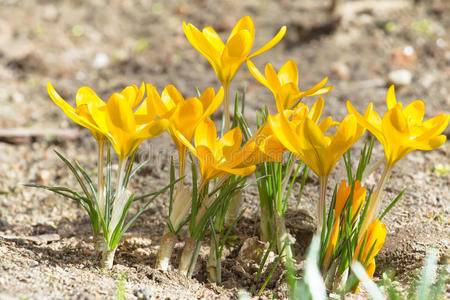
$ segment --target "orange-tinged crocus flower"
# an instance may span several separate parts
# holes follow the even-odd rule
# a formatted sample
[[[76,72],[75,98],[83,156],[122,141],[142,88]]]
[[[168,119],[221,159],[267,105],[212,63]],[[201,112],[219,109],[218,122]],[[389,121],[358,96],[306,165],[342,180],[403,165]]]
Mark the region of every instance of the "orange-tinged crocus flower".
[[[248,59],[254,57],[270,49],[278,43],[283,37],[286,31],[286,26],[282,27],[275,37],[263,46],[251,54],[250,54],[255,38],[255,27],[252,20],[249,16],[245,16],[236,23],[225,44],[220,37],[212,27],[206,27],[201,31],[197,29],[194,25],[183,22],[183,29],[185,34],[191,45],[203,55],[207,59],[214,69],[225,90],[224,116],[225,120],[225,129],[227,132],[230,128],[229,105],[229,85],[240,67]]]
[[[354,183],[353,194],[351,201],[352,201],[351,205],[352,211],[350,218],[353,219],[360,212],[365,201],[366,195],[366,188],[362,186],[360,181],[356,180]],[[334,206],[335,213],[335,217],[339,218],[346,203],[349,198],[352,189],[352,185],[347,186],[347,182],[344,178],[340,184],[337,192],[336,199],[335,208]]]
[[[281,162],[283,154],[287,150],[285,146],[280,142],[272,130],[270,125],[267,121],[258,129],[246,143],[241,151],[245,157],[244,164],[249,165],[257,165],[264,162]],[[277,119],[281,117],[279,113],[273,117]]]
[[[191,142],[196,128],[201,121],[215,112],[223,101],[224,93],[222,87],[216,94],[213,88],[207,88],[199,97],[185,99],[173,85],[167,85],[160,96],[154,86],[148,84],[147,88],[149,95],[154,102],[156,111],[160,117],[168,119],[170,123],[168,130],[179,152],[180,166],[180,176],[184,176],[186,147],[175,134],[176,131],[184,137],[187,141]]]
[[[369,277],[373,277],[375,270],[376,266],[375,261],[375,257],[379,252],[383,246],[385,242],[386,234],[386,225],[381,223],[380,219],[375,219],[370,225],[367,230],[365,234],[365,240],[360,240],[355,250],[353,261],[359,260],[363,266],[364,266]],[[365,247],[362,249],[363,242]],[[355,290],[358,291],[358,285]]]
[[[410,152],[416,149],[421,150],[432,150],[441,146],[446,141],[446,136],[440,134],[447,128],[450,118],[450,116],[442,113],[424,122],[423,122],[425,107],[424,103],[420,100],[413,101],[403,109],[402,103],[396,101],[394,86],[393,85],[388,89],[386,100],[388,110],[382,118],[374,111],[372,117],[368,119],[361,116],[351,104],[347,101],[347,107],[350,113],[356,116],[359,123],[372,133],[379,141],[383,145],[385,153],[387,166],[390,168],[398,161]]]
[[[361,182],[357,180],[353,183],[354,185],[353,192],[351,200],[349,199],[352,189],[352,185],[347,185],[347,182],[344,178],[341,182],[338,188],[335,205],[334,207],[335,219],[331,234],[329,243],[326,254],[324,260],[324,270],[328,267],[331,257],[336,245],[338,239],[339,233],[339,227],[344,225],[344,223],[340,221],[340,216],[347,201],[351,201],[351,212],[350,220],[356,221],[356,217],[362,209],[365,201],[366,195],[366,188],[361,186]]]
[[[239,151],[242,141],[242,133],[238,127],[234,128],[228,132],[221,138],[217,140],[217,131],[214,122],[210,119],[206,117],[198,126],[196,130],[194,139],[195,143],[195,147],[188,141],[177,130],[176,133],[178,137],[190,150],[194,155],[198,157],[202,179],[202,185],[212,179],[232,174],[243,176],[247,176],[255,170],[255,165],[246,166],[245,163],[246,155]]]
[[[248,60],[247,65],[250,72],[258,81],[269,89],[273,93],[277,107],[280,112],[286,109],[291,109],[296,104],[299,99],[309,96],[322,95],[327,93],[333,88],[332,86],[324,87],[328,79],[327,77],[313,87],[304,91],[300,91],[298,84],[298,70],[295,61],[291,60],[287,61],[280,69],[278,74],[269,62],[265,67],[265,77],[256,67],[252,61]]]

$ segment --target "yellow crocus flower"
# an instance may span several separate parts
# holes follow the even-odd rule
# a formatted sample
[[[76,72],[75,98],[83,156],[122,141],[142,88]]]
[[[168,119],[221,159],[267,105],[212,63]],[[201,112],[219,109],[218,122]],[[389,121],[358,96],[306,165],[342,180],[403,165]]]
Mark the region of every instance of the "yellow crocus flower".
[[[286,31],[286,26],[282,27],[275,37],[263,46],[251,54],[250,54],[255,38],[255,27],[252,20],[249,16],[245,16],[236,23],[225,44],[220,37],[212,27],[206,27],[200,32],[194,25],[183,22],[183,29],[187,38],[194,48],[200,52],[210,63],[214,69],[219,79],[224,86],[229,85],[241,65],[248,59],[256,56],[270,49],[278,43],[283,37]]]
[[[313,109],[309,112],[305,104],[299,107],[300,113],[295,114],[292,121],[287,120],[287,115],[284,111],[278,121],[270,115],[269,121],[277,137],[284,146],[307,165],[319,176],[320,182],[320,198],[317,209],[317,223],[319,232],[321,231],[326,198],[326,189],[328,178],[332,170],[342,155],[360,138],[364,131],[362,127],[357,124],[356,116],[351,115],[347,115],[341,123],[334,122],[331,117],[327,117],[317,124],[324,104],[323,98],[319,98],[314,105]],[[324,135],[329,127],[338,124],[339,125],[334,135]],[[293,122],[294,118],[301,118],[301,121]],[[371,112],[369,109],[365,115],[369,116]]]
[[[124,160],[146,139],[157,136],[166,130],[170,122],[165,119],[157,119],[156,111],[152,99],[146,98],[133,113],[133,106],[137,106],[139,102],[137,99],[142,98],[141,93],[131,93],[114,93],[109,99],[104,110],[100,111],[95,115],[99,118],[94,118],[99,125],[107,130],[107,136],[118,155],[120,161]],[[100,115],[104,112],[104,117]]]
[[[63,111],[71,120],[80,125],[89,129],[92,133],[95,139],[99,142],[105,139],[106,132],[99,128],[98,124],[94,120],[92,116],[92,112],[94,108],[104,108],[106,105],[104,101],[100,99],[92,89],[88,87],[81,87],[76,94],[76,110],[64,100],[55,90],[50,82],[48,82],[47,87],[48,93],[51,98]]]
[[[270,49],[278,43],[283,37],[286,31],[285,25],[280,29],[276,36],[263,46],[251,54],[250,54],[255,38],[255,27],[252,20],[249,16],[245,16],[237,22],[225,44],[220,37],[212,27],[206,27],[201,31],[197,29],[194,25],[183,22],[183,29],[185,34],[191,45],[203,55],[207,59],[214,69],[225,90],[225,104],[224,102],[225,128],[227,132],[230,128],[229,111],[229,85],[240,67],[246,60],[256,56]]]
[[[335,125],[331,118],[327,118],[316,124],[319,117],[315,116],[311,117],[307,109],[303,109],[303,122],[298,122],[290,121],[286,118],[286,114],[282,113],[278,121],[270,115],[269,120],[273,130],[282,144],[290,151],[306,164],[320,177],[328,177],[340,157],[359,139],[362,134],[362,130],[357,125],[356,117],[348,114],[339,125],[334,135],[325,135],[325,133],[331,125]],[[319,98],[318,102],[323,102],[323,98]]]
[[[291,109],[299,99],[309,96],[322,95],[327,93],[333,88],[332,86],[324,87],[328,79],[329,78],[325,78],[320,82],[308,90],[300,91],[298,84],[298,70],[295,61],[291,60],[287,61],[280,69],[278,74],[270,63],[266,64],[265,69],[265,77],[256,67],[252,61],[248,60],[247,65],[250,72],[259,82],[270,90],[273,94],[277,105],[278,111],[282,111],[286,109]]]
[[[371,202],[368,209],[367,215],[361,227],[362,232],[365,232],[369,225],[377,216],[381,207],[382,200],[379,196],[382,190],[392,168],[396,163],[410,152],[414,150],[432,150],[437,148],[446,142],[446,136],[441,134],[447,127],[450,119],[449,115],[442,113],[424,122],[423,122],[425,107],[424,103],[420,100],[413,101],[403,109],[402,103],[397,102],[393,84],[387,91],[386,102],[388,110],[381,119],[377,112],[372,112],[369,118],[362,117],[351,104],[347,101],[347,107],[350,113],[356,116],[359,124],[363,126],[373,134],[383,146],[385,154],[386,162],[384,170],[373,194]],[[369,109],[373,106],[370,102]]]
[[[199,160],[200,171],[202,178],[202,184],[206,184],[209,180],[231,174],[246,176],[256,170],[254,165],[246,166],[245,162],[247,155],[239,150],[242,142],[242,134],[240,128],[236,127],[231,130],[218,140],[216,127],[214,123],[211,119],[207,118],[200,123],[196,129],[194,139],[195,143],[195,147],[188,141],[177,131],[175,132],[179,138]]]
[[[356,116],[359,123],[372,133],[379,141],[383,145],[385,153],[387,166],[390,168],[407,154],[415,149],[422,150],[432,150],[441,146],[446,140],[446,136],[440,134],[447,128],[450,118],[450,116],[442,113],[424,122],[423,122],[425,107],[424,103],[420,100],[413,101],[403,109],[402,103],[396,101],[394,86],[392,85],[387,92],[386,101],[388,110],[381,119],[375,111],[369,119],[364,119],[348,101],[347,106],[350,113]]]
[[[179,139],[175,133],[176,131],[183,136],[187,141],[191,142],[196,128],[201,121],[215,112],[223,101],[224,93],[222,87],[216,94],[213,88],[207,88],[199,97],[185,99],[177,89],[172,84],[165,87],[160,97],[154,85],[148,84],[147,88],[149,95],[152,99],[155,105],[156,112],[160,117],[168,119],[170,123],[168,129],[173,141],[178,149],[180,162],[180,176],[184,176],[186,147]]]

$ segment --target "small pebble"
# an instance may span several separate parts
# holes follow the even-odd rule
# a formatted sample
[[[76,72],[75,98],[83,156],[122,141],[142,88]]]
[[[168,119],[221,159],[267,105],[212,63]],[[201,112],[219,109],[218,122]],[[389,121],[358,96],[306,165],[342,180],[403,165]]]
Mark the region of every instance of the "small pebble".
[[[102,52],[103,53],[98,53],[95,57],[95,58],[92,64],[94,68],[100,69],[105,67],[109,64],[110,60],[108,55]]]
[[[405,69],[398,69],[400,70],[391,71],[388,75],[388,82],[389,84],[393,84],[397,86],[408,86],[412,81],[412,76],[411,72]]]
[[[43,19],[47,21],[53,22],[57,20],[59,16],[59,12],[57,8],[53,5],[48,5],[44,7],[43,15]]]
[[[134,291],[134,294],[138,299],[143,300],[149,300],[152,294],[150,289],[146,288],[142,288],[144,289],[138,289]]]
[[[36,176],[36,183],[41,184],[47,184],[49,179],[50,179],[51,175],[51,173],[47,170],[42,170],[44,171],[40,171]]]
[[[340,79],[346,80],[349,79],[350,75],[350,71],[348,67],[345,63],[340,62],[336,62],[332,67],[332,72]]]

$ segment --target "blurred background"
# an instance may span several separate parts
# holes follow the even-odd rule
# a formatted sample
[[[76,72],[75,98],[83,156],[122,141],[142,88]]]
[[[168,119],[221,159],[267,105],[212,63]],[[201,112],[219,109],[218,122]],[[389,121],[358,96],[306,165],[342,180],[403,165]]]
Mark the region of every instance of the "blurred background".
[[[254,50],[271,39],[283,24],[288,26],[286,36],[277,46],[253,60],[261,70],[268,61],[277,69],[289,59],[294,59],[299,67],[300,88],[307,89],[327,76],[334,90],[326,96],[325,113],[339,120],[347,113],[345,103],[348,98],[362,112],[371,100],[378,112],[384,113],[386,88],[393,83],[397,88],[397,99],[405,103],[420,98],[426,103],[426,118],[442,112],[450,113],[450,0],[399,0],[395,1],[305,0],[225,0],[221,1],[205,0],[178,1],[172,0],[79,0],[65,1],[35,0],[0,0],[0,234],[31,235],[56,232],[61,239],[56,241],[56,247],[71,247],[67,239],[81,233],[88,235],[90,230],[84,214],[76,204],[45,192],[25,188],[19,184],[30,182],[48,184],[75,185],[52,152],[55,148],[95,169],[95,143],[89,132],[72,123],[49,98],[46,91],[46,84],[49,80],[62,97],[74,106],[76,92],[82,86],[90,86],[105,100],[113,93],[130,84],[153,83],[160,92],[166,85],[173,84],[187,97],[195,96],[195,88],[220,87],[215,73],[205,58],[190,45],[183,33],[182,21],[190,22],[199,28],[210,25],[226,38],[236,22],[244,15],[251,15],[257,29]],[[449,142],[439,150],[429,153],[414,152],[398,165],[387,193],[392,196],[409,184],[409,189],[399,207],[387,220],[389,236],[380,258],[380,265],[395,266],[400,271],[406,271],[424,255],[426,246],[431,243],[448,252],[450,248],[448,218],[450,214],[449,201]],[[176,154],[169,135],[165,134],[143,148],[152,164],[140,174],[135,184],[137,188],[147,190],[166,185],[169,156]],[[233,81],[231,91],[240,91],[247,85],[247,105],[246,116],[251,125],[255,125],[255,111],[266,105],[274,112],[275,106],[271,94],[251,76],[244,65]],[[161,214],[166,214],[166,204],[161,201],[152,206],[143,222],[152,227],[135,226],[135,230],[158,237],[164,228]],[[250,190],[246,196],[247,205],[251,208],[246,217],[256,219],[257,211],[256,193]],[[10,248],[8,256],[23,259],[23,254]],[[311,183],[304,193],[315,196],[316,185]],[[306,197],[304,208],[313,209],[315,200]],[[381,148],[377,146],[375,156],[382,157]]]

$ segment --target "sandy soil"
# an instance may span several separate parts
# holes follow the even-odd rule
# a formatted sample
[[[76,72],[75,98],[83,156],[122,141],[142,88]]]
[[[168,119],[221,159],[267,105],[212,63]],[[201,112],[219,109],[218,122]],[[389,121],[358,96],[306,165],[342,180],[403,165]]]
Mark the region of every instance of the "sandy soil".
[[[185,39],[181,26],[183,19],[200,27],[211,25],[226,36],[237,19],[246,14],[251,15],[256,25],[256,45],[260,45],[272,37],[283,24],[289,26],[285,40],[269,52],[256,58],[255,63],[261,68],[268,60],[277,67],[289,59],[294,59],[300,67],[300,87],[308,87],[328,75],[335,88],[327,97],[325,111],[340,120],[346,113],[345,102],[349,98],[360,111],[372,100],[377,111],[384,112],[388,73],[403,68],[412,73],[412,82],[397,90],[397,98],[406,103],[421,98],[426,102],[426,118],[441,112],[450,112],[450,6],[444,1],[435,1],[427,6],[413,6],[412,1],[401,1],[400,5],[369,5],[361,10],[352,2],[346,6],[339,23],[327,16],[327,1],[299,1],[237,0],[219,1],[200,0],[188,1],[101,1],[0,0],[0,129],[22,128],[37,133],[27,137],[0,136],[0,275],[0,299],[113,299],[123,293],[127,299],[226,299],[236,297],[239,287],[254,292],[262,285],[263,279],[256,279],[254,267],[239,263],[239,251],[246,241],[257,236],[259,225],[257,192],[254,186],[244,192],[246,213],[235,230],[236,244],[228,248],[224,263],[224,283],[220,286],[207,283],[204,272],[208,243],[202,248],[198,274],[190,281],[173,271],[162,272],[152,269],[167,214],[167,197],[158,198],[128,232],[119,246],[113,271],[104,272],[95,264],[88,217],[75,202],[42,191],[24,187],[23,183],[38,183],[73,186],[77,184],[52,151],[56,149],[94,171],[96,165],[95,144],[88,130],[77,127],[48,98],[45,86],[48,80],[67,99],[72,101],[79,86],[88,85],[105,98],[129,83],[151,82],[161,91],[166,84],[174,84],[186,95],[194,95],[195,88],[218,87],[217,79],[208,63]],[[450,142],[430,153],[414,152],[395,166],[385,197],[391,199],[405,187],[409,188],[404,197],[386,218],[388,233],[386,244],[378,256],[376,277],[387,269],[393,269],[404,285],[421,263],[427,248],[432,245],[438,248],[442,258],[449,253],[450,175],[435,172],[436,164],[450,164]],[[141,146],[137,160],[150,159],[150,164],[140,172],[133,183],[133,190],[144,193],[167,185],[170,156],[176,153],[169,136],[165,134]],[[311,175],[304,192],[301,213],[295,211],[295,194],[290,204],[289,229],[298,237],[297,254],[302,255],[311,236],[311,213],[318,197],[316,177]],[[266,104],[274,110],[272,96],[243,67],[233,82],[232,89],[242,91],[244,84],[248,85],[246,118],[255,126],[254,110]],[[263,297],[287,297],[280,268],[268,285]],[[332,182],[339,181],[345,174],[341,163],[333,174]],[[67,137],[42,134],[57,129],[70,130]],[[183,232],[174,254],[174,262],[182,250]],[[373,159],[382,157],[382,148],[377,144]]]

